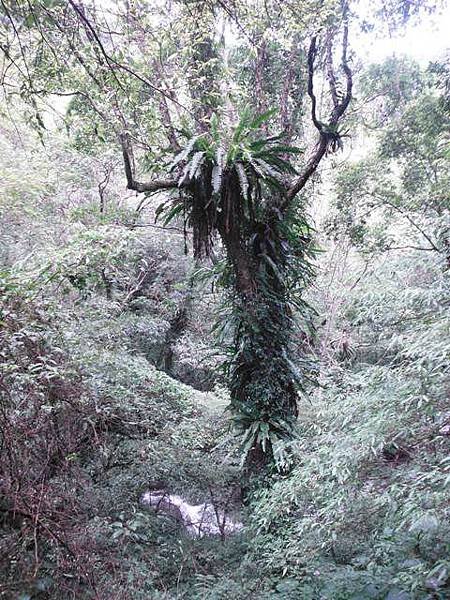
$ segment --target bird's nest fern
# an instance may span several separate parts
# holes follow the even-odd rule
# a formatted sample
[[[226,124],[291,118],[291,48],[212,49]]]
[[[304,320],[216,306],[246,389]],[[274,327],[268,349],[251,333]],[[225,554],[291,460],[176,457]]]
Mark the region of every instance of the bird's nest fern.
[[[261,219],[266,208],[265,199],[276,194],[280,196],[284,193],[289,177],[298,173],[287,157],[301,153],[299,148],[283,144],[283,135],[261,136],[261,127],[275,112],[269,111],[255,118],[247,111],[227,139],[220,131],[218,121],[215,115],[211,121],[210,131],[190,138],[184,148],[177,155],[169,167],[170,171],[178,172],[179,193],[158,207],[157,215],[163,217],[165,225],[182,214],[186,227],[192,228],[194,256],[209,256],[214,235],[218,230],[228,232],[234,227],[244,228],[247,222],[255,222]]]

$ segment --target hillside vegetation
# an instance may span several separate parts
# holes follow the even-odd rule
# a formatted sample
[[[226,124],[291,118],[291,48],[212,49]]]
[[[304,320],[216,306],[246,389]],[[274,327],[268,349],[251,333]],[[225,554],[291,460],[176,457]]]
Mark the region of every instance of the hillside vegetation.
[[[195,17],[188,1],[173,4],[184,25],[159,3],[139,3],[102,21],[92,4],[42,2],[1,2],[2,31],[11,44],[3,52],[3,100],[0,115],[0,594],[5,600],[249,600],[444,600],[450,597],[450,237],[449,65],[445,57],[423,68],[404,56],[368,66],[347,58],[348,19],[356,18],[344,2],[321,8],[313,20],[313,6],[303,7],[301,27],[285,7],[266,6],[270,27],[246,1],[231,7],[204,3]],[[146,506],[142,495],[152,490],[178,496],[191,505],[207,504],[243,528],[195,537],[173,514]],[[141,74],[140,51],[156,52],[151,28],[158,30],[160,59],[148,68],[189,91],[158,96],[149,83],[116,66],[122,61]],[[397,28],[408,16],[392,7],[385,17]],[[319,72],[330,90],[326,99],[314,97]],[[108,45],[114,22],[129,44]],[[59,44],[72,49],[75,64],[52,53]],[[244,32],[254,33],[259,44],[251,61]],[[331,117],[324,124],[310,108],[311,102]],[[219,42],[213,19],[220,14],[225,23]],[[341,68],[334,73],[331,55],[343,52]],[[180,115],[189,95],[192,120]],[[303,44],[317,28],[318,47]],[[151,177],[147,185],[137,181],[134,169]],[[109,109],[117,122],[98,116]],[[290,62],[299,68],[285,78]],[[82,34],[85,46],[71,46]],[[314,138],[310,157],[304,149]]]

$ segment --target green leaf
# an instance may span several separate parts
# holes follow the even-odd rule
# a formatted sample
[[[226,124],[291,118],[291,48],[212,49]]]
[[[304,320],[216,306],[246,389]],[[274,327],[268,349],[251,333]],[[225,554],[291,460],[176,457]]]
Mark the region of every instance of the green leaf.
[[[250,110],[248,106],[244,108],[241,118],[234,132],[232,140],[233,143],[236,144],[240,141],[243,133],[245,129],[248,129],[249,125],[250,114]]]
[[[173,170],[179,163],[187,159],[187,158],[194,148],[196,141],[202,136],[195,136],[191,138],[185,148],[176,155],[173,161],[169,166],[169,172]]]
[[[177,215],[182,211],[184,207],[183,203],[176,203],[168,212],[163,222],[164,226],[168,225],[175,217]]]
[[[256,117],[249,125],[249,128],[255,130],[253,129],[258,129],[261,125],[269,120],[280,111],[279,110],[278,108],[273,108]]]
[[[267,147],[267,152],[276,153],[276,154],[280,153],[293,154],[303,154],[304,150],[298,147],[286,145],[273,145],[275,146],[270,145],[268,149]]]
[[[246,172],[243,164],[239,162],[238,161],[235,165],[235,169],[237,173],[239,180],[242,194],[244,198],[247,198],[249,186],[249,184]]]
[[[191,179],[195,178],[196,174],[204,160],[205,154],[205,152],[201,151],[199,151],[194,154],[190,162],[189,177]]]
[[[278,181],[281,179],[281,173],[276,169],[272,167],[269,163],[262,159],[259,158],[254,160],[254,162],[259,168],[264,177],[270,176],[271,177]]]

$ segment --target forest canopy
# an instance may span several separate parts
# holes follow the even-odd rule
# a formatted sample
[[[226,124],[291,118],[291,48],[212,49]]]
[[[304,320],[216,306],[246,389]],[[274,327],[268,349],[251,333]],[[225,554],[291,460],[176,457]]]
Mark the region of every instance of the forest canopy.
[[[447,5],[426,0],[285,0],[0,0],[0,599],[188,599],[433,600],[449,597],[450,379],[449,283],[450,257],[450,49],[443,48],[417,62],[412,53],[375,55],[374,45],[406,36],[420,46],[419,26],[445,28]]]

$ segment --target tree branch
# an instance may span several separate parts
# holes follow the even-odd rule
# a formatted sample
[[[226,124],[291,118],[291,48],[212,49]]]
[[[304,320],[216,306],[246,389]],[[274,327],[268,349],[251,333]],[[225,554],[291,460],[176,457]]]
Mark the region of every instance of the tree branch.
[[[318,121],[316,112],[317,108],[317,102],[316,97],[314,91],[314,65],[317,52],[317,35],[312,37],[308,53],[307,61],[308,69],[308,77],[307,92],[310,98],[311,102],[311,117],[314,125],[319,132],[319,134],[322,130],[322,124]]]
[[[134,190],[138,192],[155,192],[164,189],[178,188],[178,183],[176,179],[158,180],[154,180],[146,183],[138,182],[135,178],[135,170],[134,157],[128,134],[122,133],[120,136],[120,141],[122,148],[125,172],[128,189]]]
[[[314,65],[317,52],[317,36],[312,37],[307,59],[308,69],[308,82],[307,91],[311,101],[311,115],[312,121],[320,136],[319,141],[314,152],[299,177],[291,184],[286,193],[286,198],[281,209],[286,209],[290,202],[304,187],[316,170],[327,151],[330,143],[338,135],[337,126],[341,118],[344,114],[351,100],[353,83],[352,72],[348,64],[348,6],[344,4],[343,25],[342,52],[341,66],[346,80],[346,90],[341,102],[337,95],[336,82],[333,68],[328,68],[327,77],[334,104],[328,124],[320,122],[317,117],[317,103],[314,91]],[[331,57],[331,38],[328,38],[329,47],[327,51]]]
[[[342,59],[341,64],[346,80],[346,91],[343,100],[334,108],[330,124],[336,125],[345,112],[351,100],[352,96],[353,81],[352,72],[348,64],[348,58],[347,54],[348,48],[348,20],[347,11],[345,11],[344,16],[343,36],[342,47]]]
[[[167,131],[167,136],[171,147],[174,152],[178,153],[181,149],[176,135],[175,130],[169,108],[166,95],[161,94],[159,103],[161,118],[164,125]],[[154,68],[158,76],[161,81],[163,80],[163,76],[161,66],[158,60],[154,60],[153,63]]]
[[[297,54],[298,52],[298,45],[297,40],[295,37],[289,54],[289,64],[285,75],[280,102],[280,124],[282,129],[285,133],[285,139],[287,144],[290,145],[295,125],[294,120],[295,111],[291,111],[291,116],[289,113],[289,99],[291,92],[294,78]]]
[[[414,228],[422,234],[429,243],[432,249],[440,253],[440,250],[435,244],[428,234],[409,216],[407,212],[400,207],[382,197],[378,196],[378,197],[383,203],[388,205],[391,208],[399,212],[405,217]]]
[[[191,115],[196,120],[194,115],[192,115],[192,111],[177,100],[169,93],[153,84],[147,79],[126,65],[117,61],[114,57],[107,53],[94,27],[87,17],[85,13],[79,9],[75,3],[71,0],[68,1],[86,30],[89,30],[93,39],[98,46],[102,55],[103,55],[108,66],[119,86],[123,89],[122,81],[121,83],[114,70],[114,67],[123,71],[135,78],[148,87],[172,102]]]
[[[328,146],[327,139],[324,134],[322,124],[318,121],[316,112],[317,102],[314,90],[314,64],[317,51],[317,36],[314,36],[311,40],[307,58],[308,70],[308,78],[307,91],[311,101],[311,117],[313,123],[320,135],[319,142],[314,153],[311,157],[299,178],[295,181],[288,190],[286,195],[287,197],[282,209],[285,209],[289,203],[305,185],[316,170],[321,160],[325,154]]]

